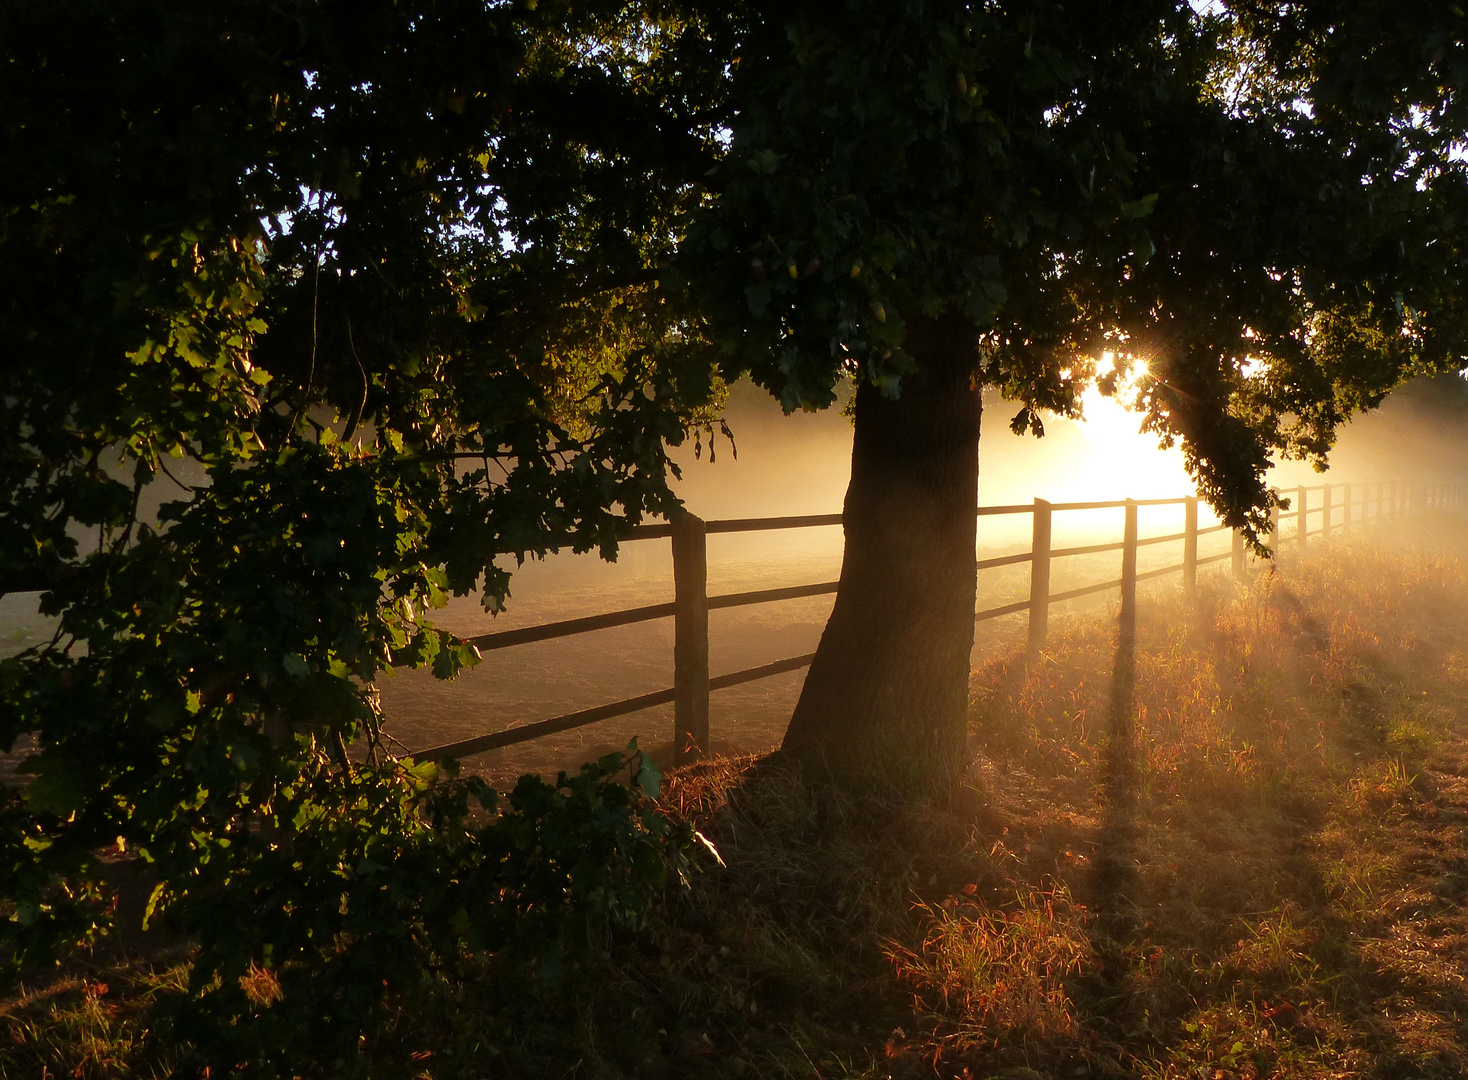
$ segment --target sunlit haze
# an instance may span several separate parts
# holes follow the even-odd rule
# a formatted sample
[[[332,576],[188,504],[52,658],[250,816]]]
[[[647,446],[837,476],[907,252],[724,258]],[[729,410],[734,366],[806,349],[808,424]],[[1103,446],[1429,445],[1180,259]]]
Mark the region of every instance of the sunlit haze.
[[[1156,436],[1139,431],[1141,415],[1125,407],[1126,390],[1108,397],[1092,386],[1082,397],[1084,420],[1044,415],[1045,436],[1014,436],[1008,425],[1017,407],[992,393],[986,396],[980,452],[979,504],[986,505],[1025,503],[1039,496],[1056,502],[1177,497],[1195,492],[1179,448],[1161,449]],[[839,512],[849,476],[852,425],[837,406],[819,413],[784,416],[769,394],[744,381],[731,394],[727,414],[739,448],[737,461],[722,436],[715,445],[716,459],[710,463],[707,444],[696,461],[691,443],[673,453],[684,474],[675,487],[691,511],[706,518]],[[1330,480],[1339,483],[1445,478],[1459,474],[1468,461],[1468,436],[1453,416],[1437,416],[1429,406],[1434,394],[1409,388],[1388,398],[1381,408],[1345,423],[1330,459]],[[1282,488],[1321,481],[1309,463],[1286,461],[1271,469],[1270,482]]]
[[[1092,389],[1083,397],[1084,421],[1046,415],[1044,437],[1013,435],[1008,424],[1016,407],[992,395],[987,398],[980,447],[980,503],[990,505],[1029,502],[1037,496],[1055,501],[1174,497],[1193,492],[1180,451],[1159,449],[1155,436],[1139,433],[1139,416],[1125,408],[1119,399]],[[716,444],[717,460],[695,460],[690,446],[675,454],[685,473],[677,488],[691,511],[707,518],[777,514],[833,513],[840,510],[849,473],[852,428],[839,409],[784,417],[770,395],[746,383],[733,389],[728,412],[740,453],[735,461],[724,439]]]

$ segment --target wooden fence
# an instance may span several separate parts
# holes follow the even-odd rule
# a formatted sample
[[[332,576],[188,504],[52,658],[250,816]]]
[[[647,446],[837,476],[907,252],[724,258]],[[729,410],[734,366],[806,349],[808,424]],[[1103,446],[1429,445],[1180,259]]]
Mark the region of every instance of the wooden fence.
[[[838,581],[708,596],[707,535],[840,526],[842,514],[705,521],[689,514],[670,524],[634,527],[628,541],[671,540],[675,591],[674,601],[483,635],[468,640],[483,652],[669,617],[675,622],[674,687],[415,752],[413,756],[425,760],[458,759],[673,702],[675,758],[683,762],[706,754],[709,744],[709,700],[714,691],[808,667],[815,654],[806,654],[715,676],[709,673],[708,618],[709,611],[835,593]],[[1230,550],[1199,559],[1199,539],[1229,529],[1223,524],[1199,529],[1197,497],[1162,499],[1055,503],[1036,498],[1032,504],[978,507],[977,516],[1032,515],[1031,550],[977,561],[978,571],[1030,563],[1030,590],[1026,598],[975,612],[975,623],[1019,613],[1028,613],[1028,649],[1033,656],[1044,645],[1050,606],[1112,590],[1120,590],[1122,634],[1134,634],[1136,584],[1180,572],[1186,593],[1195,592],[1198,568],[1228,560],[1236,578],[1247,574],[1243,536],[1234,530]],[[1435,508],[1463,505],[1468,499],[1468,485],[1381,483],[1295,487],[1283,521],[1294,526],[1282,537],[1280,511],[1271,514],[1270,548],[1278,554],[1286,541],[1303,549],[1313,537]],[[1124,510],[1121,541],[1057,548],[1051,545],[1053,517],[1059,512]],[[1120,577],[1056,593],[1050,590],[1051,568],[1055,559],[1120,551]],[[1138,509],[1183,506],[1183,532],[1145,537],[1138,536]],[[1181,543],[1182,562],[1138,574],[1137,553],[1141,547]]]

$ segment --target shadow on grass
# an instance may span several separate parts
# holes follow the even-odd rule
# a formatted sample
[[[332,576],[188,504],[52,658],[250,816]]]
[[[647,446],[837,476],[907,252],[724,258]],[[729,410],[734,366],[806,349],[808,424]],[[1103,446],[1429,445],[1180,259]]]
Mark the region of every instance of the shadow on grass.
[[[728,866],[707,859],[692,891],[674,894],[643,932],[608,943],[575,1010],[508,1021],[492,985],[466,988],[438,1014],[404,1018],[433,1052],[430,1075],[666,1077],[1134,1077],[1140,1080],[1468,1076],[1462,1016],[1468,1015],[1468,744],[1458,714],[1468,706],[1468,589],[1453,565],[1354,550],[1261,576],[1244,592],[1205,589],[1201,603],[1145,593],[1140,637],[1120,640],[1111,616],[1057,622],[1046,654],[1027,665],[1018,649],[975,672],[972,724],[977,757],[969,781],[947,801],[901,802],[883,793],[816,790],[776,759],[716,759],[672,774],[663,800],[716,842]]]
[[[1443,723],[1423,738],[1420,698],[1462,689],[1443,686],[1443,654],[1382,646],[1416,641],[1412,589],[1383,603],[1375,590],[1339,580],[1342,567],[1296,567],[1304,580],[1292,586],[1271,573],[1241,600],[1204,609],[1186,630],[1177,621],[1150,635],[1139,686],[1132,642],[1118,640],[1102,723],[1093,729],[1096,818],[1092,870],[1075,883],[1092,908],[1087,931],[1096,962],[1069,981],[1090,1069],[1101,1075],[1307,1076],[1454,1077],[1466,1074],[1462,1016],[1468,922],[1450,898],[1464,864],[1463,827],[1468,821],[1468,790],[1459,778],[1445,782],[1443,758],[1463,760],[1463,732]],[[1188,639],[1203,662],[1187,681]]]
[[[1105,738],[1100,763],[1100,811],[1088,894],[1093,915],[1091,942],[1098,963],[1091,974],[1083,978],[1085,993],[1113,1030],[1134,1031],[1140,1019],[1126,990],[1130,977],[1128,955],[1135,946],[1141,924],[1134,899],[1138,884],[1137,822],[1138,800],[1134,737],[1134,702],[1136,675],[1135,633],[1122,620],[1117,639],[1105,709]]]

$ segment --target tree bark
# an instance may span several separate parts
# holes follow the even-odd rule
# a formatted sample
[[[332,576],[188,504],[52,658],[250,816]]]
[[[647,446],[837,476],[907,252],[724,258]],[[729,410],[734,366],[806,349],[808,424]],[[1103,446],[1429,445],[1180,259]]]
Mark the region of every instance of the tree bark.
[[[893,401],[865,382],[857,388],[851,477],[844,507],[845,552],[837,597],[783,743],[783,751],[800,762],[810,780],[875,781],[904,789],[941,787],[957,774],[965,744],[976,581],[976,518],[981,391],[975,386],[977,335],[966,319],[952,315],[911,322],[905,343],[920,369],[902,380],[900,396]]]

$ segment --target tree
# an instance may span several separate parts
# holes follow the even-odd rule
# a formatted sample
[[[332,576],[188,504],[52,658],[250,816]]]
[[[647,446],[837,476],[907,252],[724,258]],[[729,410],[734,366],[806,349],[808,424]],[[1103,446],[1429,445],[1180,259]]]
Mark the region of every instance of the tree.
[[[1423,2],[1384,15],[1373,3],[1193,6],[1186,3],[891,4],[846,0],[757,13],[743,27],[731,86],[731,145],[680,255],[727,377],[747,369],[789,409],[826,407],[840,378],[856,381],[853,473],[846,501],[846,553],[838,596],[785,740],[785,750],[818,774],[940,785],[958,764],[964,738],[972,614],[980,388],[994,385],[1021,407],[1011,426],[1041,434],[1040,410],[1078,415],[1078,394],[1094,380],[1114,393],[1117,375],[1100,362],[1108,354],[1140,380],[1137,400],[1147,428],[1180,447],[1204,497],[1257,540],[1270,502],[1263,475],[1276,453],[1323,462],[1337,424],[1414,373],[1460,369],[1468,358],[1464,311],[1466,21],[1460,8]]]
[[[1368,1],[1196,11],[1186,3],[839,1],[785,5],[446,0],[344,5],[330,0],[135,1],[7,7],[0,79],[0,357],[0,590],[38,589],[61,625],[54,642],[0,663],[0,743],[33,735],[29,786],[0,805],[0,891],[19,958],[83,937],[106,919],[97,852],[117,842],[153,861],[159,910],[202,941],[193,1000],[232,1064],[287,1040],[266,1037],[334,1001],[330,1046],[351,1048],[385,993],[404,994],[475,950],[565,942],[597,920],[630,917],[678,862],[687,837],[602,782],[617,761],[550,791],[529,782],[496,824],[468,812],[493,793],[387,753],[372,681],[398,663],[451,675],[476,657],[427,618],[448,592],[481,589],[494,610],[509,581],[496,556],[530,557],[562,546],[614,555],[617,537],[645,514],[674,514],[665,448],[714,417],[720,382],[749,371],[790,409],[829,406],[841,379],[854,380],[856,433],[842,588],[786,743],[814,772],[940,784],[962,747],[972,611],[980,391],[995,385],[1021,407],[1014,426],[1039,431],[1041,410],[1070,413],[1107,351],[1138,372],[1147,424],[1182,445],[1207,497],[1234,523],[1258,530],[1268,506],[1261,474],[1272,453],[1323,456],[1335,424],[1409,375],[1462,364],[1464,15],[1426,0],[1380,15]],[[283,1003],[245,1002],[237,977],[252,962],[290,974]],[[175,479],[177,496],[150,517],[147,500]]]
[[[650,270],[668,251],[688,172],[708,169],[716,143],[669,109],[698,110],[698,97],[669,98],[665,85],[713,63],[708,36],[601,5],[491,5],[465,0],[363,5],[291,0],[207,4],[133,1],[9,6],[0,15],[0,284],[0,488],[0,591],[36,590],[61,623],[53,641],[0,663],[0,748],[31,736],[25,792],[0,795],[0,922],[14,962],[42,959],[108,923],[102,849],[139,856],[159,883],[148,909],[201,944],[193,965],[193,1039],[227,1064],[293,1053],[352,1056],[383,998],[412,993],[477,950],[518,949],[538,964],[600,923],[636,918],[667,875],[681,873],[686,836],[605,778],[618,759],[552,786],[528,782],[503,804],[482,784],[389,754],[373,684],[394,665],[427,665],[446,678],[478,657],[429,621],[447,593],[480,587],[491,610],[505,601],[508,575],[495,556],[528,557],[559,547],[614,553],[617,537],[646,513],[671,513],[666,447],[707,416],[716,388],[708,368],[682,363],[676,314],[657,296]],[[252,963],[279,971],[284,1001],[250,1002],[238,981]]]

